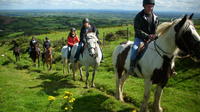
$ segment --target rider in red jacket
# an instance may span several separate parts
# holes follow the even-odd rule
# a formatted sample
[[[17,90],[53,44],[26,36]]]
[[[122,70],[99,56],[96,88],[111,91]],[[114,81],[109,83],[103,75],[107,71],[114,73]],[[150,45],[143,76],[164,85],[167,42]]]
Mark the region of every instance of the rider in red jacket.
[[[76,34],[76,29],[75,28],[71,28],[67,41],[68,46],[72,48],[74,44],[78,43],[80,41],[77,35]]]
[[[68,55],[68,59],[69,59],[71,54],[71,50],[74,44],[78,43],[80,41],[77,35],[76,34],[76,29],[75,28],[71,28],[69,35],[67,39],[68,50],[69,54]]]

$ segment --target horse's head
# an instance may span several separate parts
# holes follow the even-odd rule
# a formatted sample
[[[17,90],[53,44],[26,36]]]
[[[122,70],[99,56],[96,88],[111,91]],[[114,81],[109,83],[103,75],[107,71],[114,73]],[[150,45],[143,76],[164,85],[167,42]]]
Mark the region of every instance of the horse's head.
[[[199,60],[200,60],[200,37],[196,30],[192,21],[192,19],[193,13],[189,18],[186,14],[182,19],[178,20],[177,24],[175,24],[174,29],[176,33],[175,35],[176,37],[175,36],[176,41],[175,39],[176,45],[177,45],[179,49],[188,54],[193,58]]]
[[[96,52],[97,54],[96,49],[98,42],[97,44],[98,40],[95,33],[88,33],[86,37],[86,43],[88,48],[89,54],[90,56],[95,57],[97,56]]]

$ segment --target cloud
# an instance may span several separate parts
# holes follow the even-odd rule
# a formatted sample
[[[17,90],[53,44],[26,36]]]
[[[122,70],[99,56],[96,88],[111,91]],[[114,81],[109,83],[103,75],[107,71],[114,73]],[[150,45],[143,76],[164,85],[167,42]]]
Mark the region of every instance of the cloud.
[[[0,0],[0,9],[113,9],[132,10],[141,10],[142,8],[142,0]],[[156,0],[156,4],[155,9],[157,11],[187,11],[200,12],[200,4],[199,0]]]

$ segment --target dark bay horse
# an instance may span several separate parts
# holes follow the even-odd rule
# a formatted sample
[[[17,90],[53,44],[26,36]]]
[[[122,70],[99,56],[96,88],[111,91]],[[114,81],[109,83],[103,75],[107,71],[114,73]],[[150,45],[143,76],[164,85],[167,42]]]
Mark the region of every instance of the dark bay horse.
[[[33,47],[31,49],[30,56],[32,60],[33,61],[35,66],[36,66],[36,61],[38,61],[38,68],[40,65],[40,51],[39,44],[37,43],[35,43]]]

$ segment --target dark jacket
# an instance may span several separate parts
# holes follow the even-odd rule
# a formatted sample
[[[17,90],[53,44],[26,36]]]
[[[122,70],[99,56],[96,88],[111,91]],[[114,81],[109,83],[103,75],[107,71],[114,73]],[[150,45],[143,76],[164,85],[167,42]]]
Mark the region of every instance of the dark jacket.
[[[95,32],[98,39],[98,37],[99,33],[97,29],[94,25],[90,24],[92,26],[88,28],[85,28],[84,25],[81,29],[80,36],[80,42],[84,42],[84,38],[86,37],[87,33],[91,32]]]
[[[142,39],[144,41],[148,41],[149,39],[149,35],[151,34],[155,34],[156,32],[157,27],[159,23],[158,17],[153,13],[152,18],[153,16],[152,20],[152,24],[148,24],[150,23],[148,22],[146,17],[145,16],[144,10],[143,10],[137,14],[134,20],[135,36],[136,37]]]
[[[50,40],[46,40],[45,42],[44,40],[43,46],[44,48],[48,48],[52,46],[51,45]]]
[[[31,48],[34,47],[35,44],[37,44],[37,40],[31,40],[30,43],[29,43]]]

